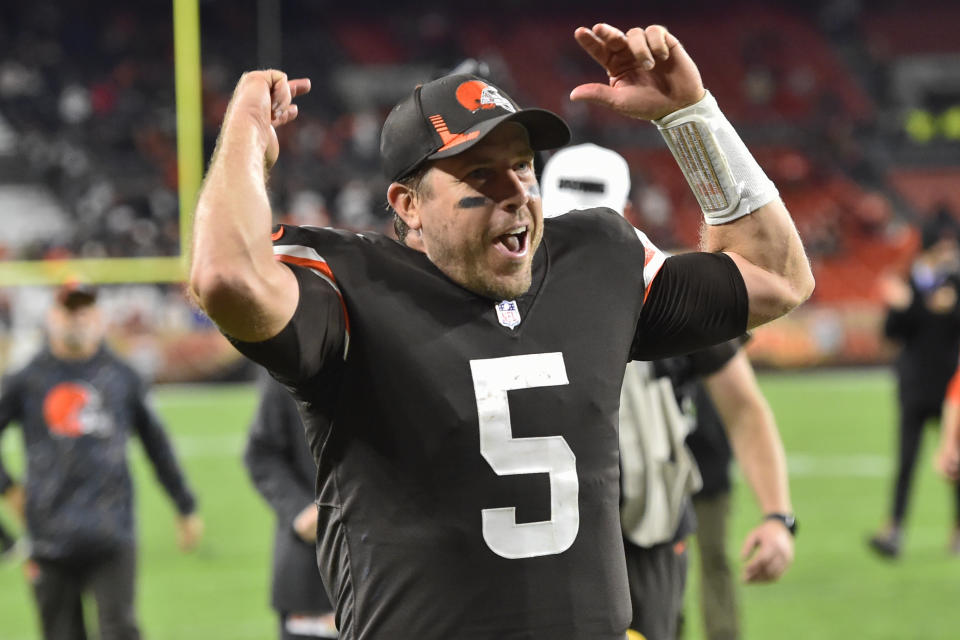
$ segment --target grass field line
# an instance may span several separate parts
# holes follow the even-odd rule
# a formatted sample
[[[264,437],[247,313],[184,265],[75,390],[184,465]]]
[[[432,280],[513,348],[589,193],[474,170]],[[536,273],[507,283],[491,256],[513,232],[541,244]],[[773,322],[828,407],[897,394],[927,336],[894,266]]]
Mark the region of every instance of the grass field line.
[[[178,435],[173,439],[178,454],[186,458],[225,457],[239,458],[242,454],[246,443],[246,434],[242,433],[235,434],[207,435]]]
[[[797,452],[787,452],[788,472],[790,476],[811,477],[888,477],[892,470],[892,459],[888,456],[883,456],[875,454],[841,454],[833,455],[813,454]]]

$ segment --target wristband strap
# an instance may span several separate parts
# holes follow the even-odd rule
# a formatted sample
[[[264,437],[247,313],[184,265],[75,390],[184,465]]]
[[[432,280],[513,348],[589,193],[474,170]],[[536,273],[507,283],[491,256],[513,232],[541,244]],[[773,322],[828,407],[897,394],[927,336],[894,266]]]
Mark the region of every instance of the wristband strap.
[[[797,522],[795,517],[793,514],[785,513],[770,513],[765,515],[764,520],[778,520],[786,527],[792,536],[796,537],[797,527]]]
[[[700,101],[654,121],[686,178],[704,214],[705,222],[709,224],[723,224],[745,216],[778,197],[778,190],[765,174],[732,126],[720,110],[714,97],[708,90]]]

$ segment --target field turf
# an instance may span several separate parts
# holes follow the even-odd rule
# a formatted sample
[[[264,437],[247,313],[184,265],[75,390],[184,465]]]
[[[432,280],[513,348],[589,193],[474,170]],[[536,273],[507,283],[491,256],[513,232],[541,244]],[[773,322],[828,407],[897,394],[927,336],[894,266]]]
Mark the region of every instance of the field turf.
[[[792,495],[800,523],[796,563],[784,579],[776,585],[740,587],[744,637],[752,639],[923,640],[960,638],[960,558],[946,554],[947,534],[953,518],[952,493],[931,471],[930,461],[936,437],[934,429],[928,430],[916,480],[904,551],[898,562],[881,561],[869,554],[864,540],[886,512],[895,446],[893,385],[886,371],[761,375],[761,382],[777,416],[790,460]],[[142,628],[147,640],[267,639],[276,637],[276,622],[268,604],[269,559],[273,517],[251,488],[240,459],[246,429],[256,400],[250,386],[159,387],[155,393],[156,406],[167,421],[206,520],[206,537],[197,552],[182,555],[175,546],[174,509],[158,486],[137,442],[130,446],[138,495],[140,558],[138,606]],[[0,640],[25,640],[39,637],[33,604],[18,563],[0,563]],[[738,481],[730,552],[736,554],[743,537],[759,516],[748,488]],[[696,604],[697,577],[693,571],[688,591],[687,640],[702,639]],[[9,428],[0,443],[8,467],[20,471],[20,438],[17,428]]]

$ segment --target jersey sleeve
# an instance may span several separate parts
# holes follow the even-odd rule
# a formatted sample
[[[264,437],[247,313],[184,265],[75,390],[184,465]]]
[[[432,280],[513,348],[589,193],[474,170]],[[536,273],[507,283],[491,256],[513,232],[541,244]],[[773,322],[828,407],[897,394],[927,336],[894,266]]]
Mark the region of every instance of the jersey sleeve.
[[[175,504],[180,515],[188,515],[196,510],[196,498],[188,487],[185,477],[175,455],[173,446],[158,416],[151,406],[145,385],[137,378],[132,399],[133,405],[134,425],[145,451],[155,470],[158,479]]]
[[[289,386],[297,386],[300,382],[314,378],[325,368],[345,359],[349,348],[349,322],[346,307],[332,271],[317,251],[307,246],[274,244],[275,256],[292,270],[297,279],[299,290],[299,302],[293,316],[283,330],[274,337],[258,342],[246,342],[227,336],[233,345],[242,353],[268,370],[276,379]]]
[[[738,268],[730,257],[721,253],[698,252],[668,257],[656,270],[650,282],[644,281],[648,288],[631,351],[631,359],[650,360],[694,351],[735,338],[746,332],[749,308],[746,286]]]

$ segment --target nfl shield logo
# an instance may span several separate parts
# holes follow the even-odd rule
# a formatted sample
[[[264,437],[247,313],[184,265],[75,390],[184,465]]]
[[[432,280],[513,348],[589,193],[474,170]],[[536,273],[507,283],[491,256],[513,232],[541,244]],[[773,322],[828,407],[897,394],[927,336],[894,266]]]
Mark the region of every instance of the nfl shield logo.
[[[508,328],[513,329],[521,323],[521,319],[518,307],[514,300],[499,302],[495,307],[500,324]]]

